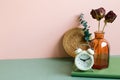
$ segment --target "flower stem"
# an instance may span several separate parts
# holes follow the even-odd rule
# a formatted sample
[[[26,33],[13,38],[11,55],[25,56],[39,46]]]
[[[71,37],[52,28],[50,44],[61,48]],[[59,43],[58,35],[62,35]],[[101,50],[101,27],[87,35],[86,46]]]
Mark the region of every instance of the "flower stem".
[[[105,22],[103,27],[102,32],[104,32],[105,27],[107,24],[107,22]]]
[[[100,32],[100,19],[98,22],[98,32]]]

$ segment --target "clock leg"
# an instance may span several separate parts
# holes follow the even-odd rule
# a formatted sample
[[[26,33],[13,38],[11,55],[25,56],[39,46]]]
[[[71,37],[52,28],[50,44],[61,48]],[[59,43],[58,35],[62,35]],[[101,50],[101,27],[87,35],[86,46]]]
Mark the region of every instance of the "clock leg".
[[[91,68],[91,69],[87,71],[91,72],[93,72],[95,71]]]
[[[79,71],[79,70],[75,65],[74,63],[73,68],[74,71]]]

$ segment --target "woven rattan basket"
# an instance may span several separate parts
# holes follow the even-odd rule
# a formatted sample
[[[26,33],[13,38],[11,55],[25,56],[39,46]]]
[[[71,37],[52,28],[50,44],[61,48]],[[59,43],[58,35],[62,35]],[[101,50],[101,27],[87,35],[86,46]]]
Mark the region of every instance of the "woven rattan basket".
[[[67,54],[73,57],[77,56],[76,55],[74,51],[78,48],[82,48],[84,50],[88,48],[87,46],[81,46],[81,44],[87,44],[85,40],[84,39],[84,33],[82,29],[80,28],[74,28],[69,30],[64,34],[63,41],[63,46]]]

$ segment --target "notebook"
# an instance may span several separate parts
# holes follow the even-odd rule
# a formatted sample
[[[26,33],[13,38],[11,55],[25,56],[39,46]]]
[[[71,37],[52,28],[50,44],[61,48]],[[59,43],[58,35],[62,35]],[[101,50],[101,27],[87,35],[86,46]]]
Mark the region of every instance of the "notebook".
[[[84,71],[76,71],[74,67],[71,73],[71,76],[82,77],[89,77],[102,78],[115,78],[120,79],[120,56],[111,56],[110,59],[109,67],[105,69],[99,70],[95,70],[94,68],[92,72],[92,70],[86,72]]]

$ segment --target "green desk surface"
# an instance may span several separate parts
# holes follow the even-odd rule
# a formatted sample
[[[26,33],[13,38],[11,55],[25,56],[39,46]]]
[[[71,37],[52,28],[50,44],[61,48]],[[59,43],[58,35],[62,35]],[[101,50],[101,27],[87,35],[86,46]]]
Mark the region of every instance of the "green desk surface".
[[[72,77],[71,75],[73,62],[72,62],[73,60],[69,58],[57,58],[59,59],[55,58],[57,59],[26,59],[10,60],[0,60],[0,80],[102,80],[100,79],[105,80],[115,80],[117,79],[112,79],[98,78],[94,78],[78,77]],[[120,62],[120,61],[118,61],[116,62]],[[113,71],[114,73],[114,70]]]

